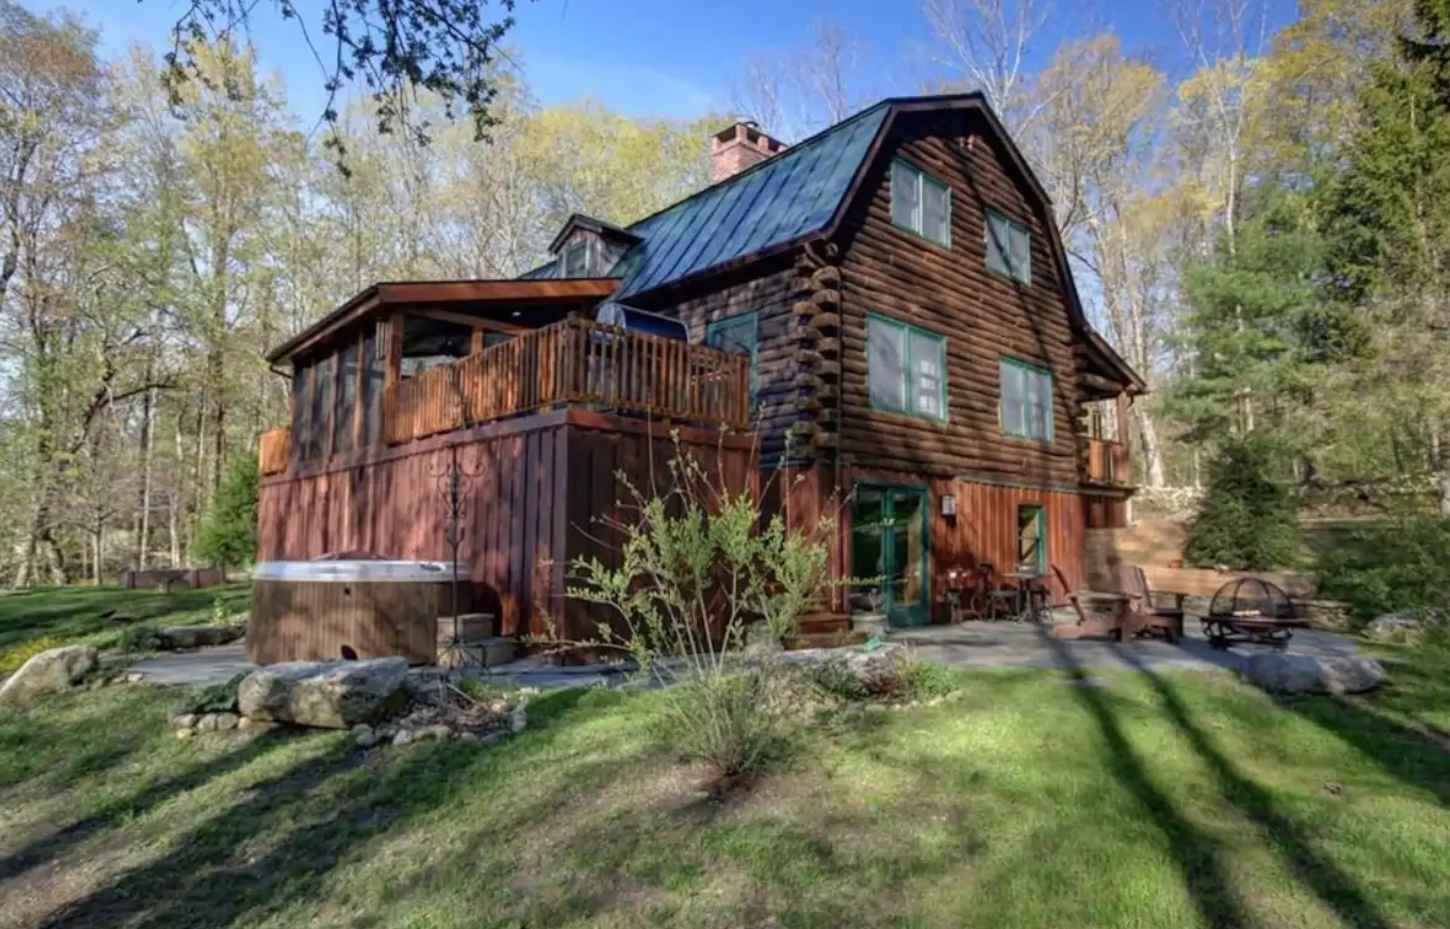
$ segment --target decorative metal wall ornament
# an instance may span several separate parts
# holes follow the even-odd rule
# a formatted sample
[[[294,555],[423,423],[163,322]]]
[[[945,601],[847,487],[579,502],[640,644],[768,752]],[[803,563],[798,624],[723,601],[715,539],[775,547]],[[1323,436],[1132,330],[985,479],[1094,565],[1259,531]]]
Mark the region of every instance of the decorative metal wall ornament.
[[[449,548],[452,574],[451,580],[450,603],[452,629],[440,651],[439,662],[455,668],[483,665],[482,659],[471,651],[461,635],[459,600],[460,576],[460,551],[468,518],[468,505],[471,498],[472,480],[481,473],[481,467],[464,465],[460,442],[448,445],[447,456],[443,463],[429,465],[429,473],[434,479],[442,507],[442,526],[444,539]],[[458,429],[468,425],[466,400],[463,393],[462,378],[457,365],[452,364],[448,378],[451,421]]]

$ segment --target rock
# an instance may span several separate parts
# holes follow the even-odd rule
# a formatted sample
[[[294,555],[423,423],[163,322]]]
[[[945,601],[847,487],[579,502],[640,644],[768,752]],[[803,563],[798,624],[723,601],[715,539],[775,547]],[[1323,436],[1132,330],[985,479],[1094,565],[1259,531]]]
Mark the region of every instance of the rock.
[[[184,740],[193,737],[193,730],[188,728],[189,729],[178,729],[175,733],[176,738]]]
[[[865,707],[865,712],[870,713],[883,713],[888,711],[888,707],[886,705],[879,703],[868,703]]]
[[[195,727],[198,718],[196,714],[187,713],[178,715],[172,718],[171,722],[174,727],[180,729],[190,729]]]
[[[480,737],[479,742],[483,745],[497,744],[509,738],[509,733],[503,732],[496,732]]]
[[[257,724],[258,722],[244,716],[239,720],[238,727],[239,729],[244,731],[253,729]]]
[[[409,673],[405,679],[404,690],[412,701],[427,706],[436,706],[442,701],[443,683],[436,674],[428,673]]]
[[[33,656],[0,686],[0,706],[22,707],[31,705],[38,696],[47,693],[68,690],[79,685],[99,664],[98,650],[91,646],[77,645],[50,649]]]
[[[897,657],[903,652],[899,645],[889,644],[870,651],[855,649],[810,649],[784,653],[777,659],[782,666],[799,668],[811,673],[820,673],[829,667],[832,674],[844,674],[858,681],[865,694],[880,695],[896,692],[901,686]]]
[[[362,661],[310,662],[284,663],[261,668],[249,674],[239,685],[238,702],[243,715],[257,719],[323,728],[346,728],[376,719],[406,697],[400,693],[409,667],[403,656]]]
[[[361,748],[370,748],[376,745],[384,739],[383,735],[379,731],[375,730],[368,726],[363,725],[354,727],[354,741]]]
[[[1243,676],[1246,681],[1268,691],[1283,693],[1329,693],[1336,694],[1357,693],[1372,689],[1388,680],[1382,665],[1373,659],[1355,656],[1337,657],[1322,657],[1290,653],[1266,653],[1251,656],[1243,668]]]
[[[208,713],[202,715],[197,721],[195,728],[199,731],[204,732],[216,731],[218,727],[218,714]]]
[[[758,659],[767,656],[772,656],[782,651],[782,645],[778,638],[772,634],[768,623],[760,621],[750,624],[745,631],[745,638],[744,651],[746,657]]]
[[[124,680],[128,683],[137,683],[142,682],[145,678],[144,674],[133,672],[125,675]]]
[[[279,728],[279,724],[267,721],[252,719],[245,717],[241,717],[238,722],[237,728],[244,731],[248,731],[255,734],[261,734],[269,732]]]
[[[452,737],[452,731],[448,726],[440,724],[430,725],[416,731],[414,735],[414,739],[421,740],[431,739],[446,740]]]
[[[407,729],[401,729],[392,737],[392,745],[397,746],[405,745],[411,742],[414,737],[413,732]]]
[[[245,631],[245,627],[237,626],[185,626],[162,629],[157,634],[160,648],[168,650],[179,650],[227,644],[241,638]]]
[[[462,732],[457,735],[457,740],[465,742],[475,743],[480,741],[479,737],[476,733],[470,732]]]
[[[227,731],[232,730],[238,727],[240,719],[236,714],[228,712],[216,714],[215,720],[216,724],[215,728],[219,731]]]
[[[527,702],[527,698],[521,698],[520,703],[514,708],[510,714],[510,731],[514,734],[520,734],[526,729],[527,721],[526,710]]]
[[[1438,629],[1443,629],[1450,624],[1450,616],[1440,611],[1428,609],[1408,609],[1385,614],[1370,622],[1364,629],[1364,636],[1378,641],[1410,643],[1419,641],[1427,632]]]

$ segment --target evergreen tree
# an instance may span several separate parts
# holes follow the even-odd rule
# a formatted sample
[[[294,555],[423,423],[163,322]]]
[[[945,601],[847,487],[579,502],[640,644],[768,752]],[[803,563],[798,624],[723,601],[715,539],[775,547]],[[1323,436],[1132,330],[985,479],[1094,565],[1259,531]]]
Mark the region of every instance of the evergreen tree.
[[[251,563],[255,557],[259,486],[259,475],[256,455],[244,455],[237,458],[212,503],[198,531],[196,550],[199,557],[213,564],[223,566],[239,566]]]
[[[1284,567],[1295,562],[1298,550],[1298,531],[1294,504],[1286,489],[1271,478],[1276,456],[1272,442],[1261,434],[1225,441],[1210,468],[1210,480],[1196,516],[1190,526],[1185,555],[1190,563],[1199,567],[1221,566],[1236,570],[1265,570]]]

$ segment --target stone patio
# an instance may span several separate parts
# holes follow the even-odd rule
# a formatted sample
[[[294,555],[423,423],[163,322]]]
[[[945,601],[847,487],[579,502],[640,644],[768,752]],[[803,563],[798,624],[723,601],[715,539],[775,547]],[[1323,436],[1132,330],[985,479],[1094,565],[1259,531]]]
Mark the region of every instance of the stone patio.
[[[1176,646],[1157,639],[1140,639],[1124,645],[1105,641],[1051,639],[1046,625],[1000,621],[891,630],[887,640],[911,646],[922,659],[956,668],[1020,668],[1116,670],[1240,670],[1250,655],[1273,649],[1245,643],[1224,651],[1213,648],[1202,635],[1197,618],[1187,618],[1184,639]],[[129,669],[154,684],[200,686],[221,683],[254,667],[247,660],[244,642],[224,646],[160,655],[137,662]],[[624,679],[620,668],[599,666],[555,667],[533,657],[492,668],[485,679],[506,686],[525,686],[543,689],[616,683]],[[1296,653],[1328,657],[1357,654],[1358,648],[1354,638],[1315,630],[1296,630],[1288,650]],[[1066,619],[1058,613],[1053,621]]]

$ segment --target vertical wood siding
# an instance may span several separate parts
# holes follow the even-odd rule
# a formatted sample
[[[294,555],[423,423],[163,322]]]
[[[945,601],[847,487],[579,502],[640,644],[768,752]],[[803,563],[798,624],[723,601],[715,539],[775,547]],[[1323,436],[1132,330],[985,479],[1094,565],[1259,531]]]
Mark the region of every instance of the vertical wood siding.
[[[558,622],[557,632],[574,639],[590,635],[601,613],[565,601],[563,564],[578,556],[597,556],[611,564],[618,541],[594,521],[621,498],[615,471],[624,471],[641,490],[665,478],[674,447],[666,428],[612,415],[567,411],[490,425],[359,456],[349,468],[301,470],[263,480],[259,503],[259,560],[308,560],[333,552],[360,550],[393,559],[445,560],[450,553],[444,535],[443,480],[451,444],[458,444],[462,465],[469,474],[469,496],[459,556],[471,581],[482,582],[498,594],[501,635],[543,634],[546,612]],[[736,488],[753,479],[752,445],[749,437],[721,437],[704,430],[680,430],[681,446]]]

